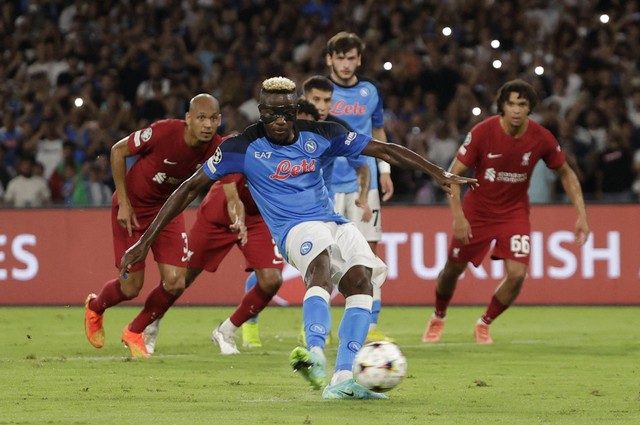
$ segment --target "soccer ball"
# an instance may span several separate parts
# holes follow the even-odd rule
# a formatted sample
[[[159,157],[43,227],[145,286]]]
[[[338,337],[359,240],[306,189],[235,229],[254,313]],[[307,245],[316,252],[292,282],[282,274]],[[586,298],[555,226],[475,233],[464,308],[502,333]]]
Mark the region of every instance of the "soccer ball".
[[[407,362],[405,357],[396,344],[385,341],[376,341],[364,345],[356,355],[354,363],[353,372],[354,378],[357,383],[375,392],[385,392],[391,390],[399,384],[405,375],[407,370]]]

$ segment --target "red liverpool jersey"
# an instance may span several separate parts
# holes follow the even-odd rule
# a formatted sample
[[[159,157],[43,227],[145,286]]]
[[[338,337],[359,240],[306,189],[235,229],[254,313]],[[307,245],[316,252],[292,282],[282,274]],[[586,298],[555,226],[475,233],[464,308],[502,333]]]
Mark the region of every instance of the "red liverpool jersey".
[[[198,214],[202,214],[206,221],[212,223],[222,226],[229,226],[231,223],[227,210],[227,203],[222,184],[235,183],[240,199],[244,205],[245,211],[245,221],[248,225],[256,216],[261,220],[260,213],[251,195],[243,174],[230,174],[222,178],[214,183],[203,200],[199,209]]]
[[[557,169],[564,163],[565,157],[557,141],[549,131],[530,119],[526,132],[520,137],[516,138],[506,134],[500,125],[500,116],[493,116],[479,123],[472,128],[456,155],[457,159],[470,168],[474,168],[474,177],[478,179],[479,187],[474,190],[468,190],[464,196],[463,206],[466,218],[475,217],[496,220],[508,220],[516,217],[529,216],[529,203],[527,193],[531,176],[536,163],[541,158],[550,169]]]
[[[132,206],[137,209],[159,208],[179,185],[190,176],[214,153],[223,139],[216,134],[210,143],[196,147],[189,147],[184,140],[184,131],[186,124],[184,120],[169,119],[155,122],[145,129],[139,130],[129,135],[128,145],[131,152],[138,157],[126,176],[127,190]]]

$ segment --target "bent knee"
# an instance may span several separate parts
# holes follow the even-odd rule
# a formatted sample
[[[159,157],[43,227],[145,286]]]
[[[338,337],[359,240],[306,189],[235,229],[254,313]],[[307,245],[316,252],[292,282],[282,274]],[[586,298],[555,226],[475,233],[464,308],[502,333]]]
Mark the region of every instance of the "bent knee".
[[[165,290],[173,295],[179,296],[183,293],[186,288],[186,280],[184,276],[176,277],[171,279],[163,280],[163,285]]]
[[[373,287],[371,281],[371,273],[363,267],[356,267],[358,268],[353,268],[341,279],[339,287],[341,293],[346,296],[360,294],[372,295],[373,291]]]

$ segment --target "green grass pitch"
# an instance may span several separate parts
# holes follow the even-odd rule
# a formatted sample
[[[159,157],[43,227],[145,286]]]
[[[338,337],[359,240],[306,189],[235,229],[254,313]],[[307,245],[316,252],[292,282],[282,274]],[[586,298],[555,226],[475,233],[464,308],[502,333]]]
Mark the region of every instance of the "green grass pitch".
[[[441,344],[422,345],[421,336],[431,308],[383,307],[380,328],[396,338],[408,361],[408,374],[386,401],[344,401],[322,400],[320,392],[309,390],[303,380],[290,370],[287,359],[300,329],[301,308],[268,308],[260,315],[263,349],[245,350],[238,356],[221,356],[210,340],[210,330],[229,314],[232,308],[180,307],[172,309],[163,321],[155,357],[147,360],[131,360],[119,340],[121,330],[139,309],[130,307],[114,307],[105,314],[106,347],[96,351],[84,338],[82,307],[0,307],[0,424],[328,424],[335,425],[358,424],[640,424],[640,307],[527,307],[515,306],[492,325],[493,346],[477,346],[473,341],[472,328],[483,307],[451,307]],[[333,307],[334,335],[343,309]],[[332,368],[336,347],[328,346],[328,366]]]

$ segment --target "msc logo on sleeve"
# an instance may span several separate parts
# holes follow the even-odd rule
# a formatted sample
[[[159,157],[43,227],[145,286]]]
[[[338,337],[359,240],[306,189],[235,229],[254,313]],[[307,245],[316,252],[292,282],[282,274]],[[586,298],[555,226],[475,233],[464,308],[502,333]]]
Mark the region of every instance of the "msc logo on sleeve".
[[[349,146],[353,140],[355,140],[357,133],[353,132],[349,132],[345,141],[345,145]]]

